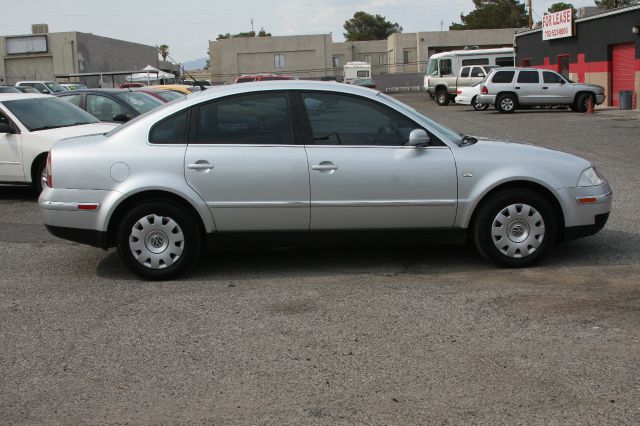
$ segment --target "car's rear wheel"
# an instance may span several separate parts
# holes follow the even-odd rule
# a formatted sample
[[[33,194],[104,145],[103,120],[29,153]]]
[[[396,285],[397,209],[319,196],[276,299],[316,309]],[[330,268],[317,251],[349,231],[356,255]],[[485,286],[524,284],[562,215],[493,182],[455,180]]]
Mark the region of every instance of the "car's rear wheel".
[[[578,112],[582,112],[583,113],[587,112],[590,103],[593,96],[591,93],[584,93],[580,95],[579,95],[576,102],[576,108]],[[594,100],[594,105],[595,103],[595,98]]]
[[[33,187],[39,195],[47,185],[46,158],[39,160],[39,161],[35,169],[35,172],[33,176]]]
[[[164,201],[147,201],[136,207],[126,214],[120,223],[117,238],[117,246],[121,258],[128,268],[145,279],[162,280],[174,278],[188,270],[197,258],[201,247],[201,237],[198,225],[188,212],[179,206],[170,204]]]
[[[439,106],[445,106],[449,104],[450,100],[450,98],[448,93],[446,89],[441,89],[436,92],[435,99]]]
[[[496,102],[496,108],[499,112],[504,113],[513,113],[517,106],[517,100],[515,96],[511,94],[504,94],[499,96]]]
[[[557,220],[551,205],[542,195],[529,189],[519,188],[506,190],[495,194],[482,205],[476,216],[472,229],[474,242],[480,253],[489,260],[501,266],[510,267],[524,267],[532,265],[544,257],[556,239],[558,228]]]
[[[487,104],[479,103],[477,100],[477,96],[474,96],[474,97],[471,102],[471,103],[473,107],[476,111],[481,111],[486,110],[489,106],[489,104]]]

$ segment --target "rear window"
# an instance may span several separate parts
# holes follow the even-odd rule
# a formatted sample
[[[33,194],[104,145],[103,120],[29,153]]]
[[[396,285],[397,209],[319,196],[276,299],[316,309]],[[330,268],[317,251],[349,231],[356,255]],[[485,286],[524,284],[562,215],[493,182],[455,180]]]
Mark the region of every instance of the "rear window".
[[[489,63],[489,59],[487,58],[477,58],[473,59],[466,59],[462,60],[462,65],[488,65]]]
[[[539,83],[539,73],[536,71],[520,71],[517,81],[519,83]]]
[[[515,71],[499,71],[494,74],[494,75],[492,79],[492,83],[511,83],[515,74]]]
[[[237,83],[251,82],[255,81],[255,77],[245,77],[243,78],[238,78],[236,82]]]

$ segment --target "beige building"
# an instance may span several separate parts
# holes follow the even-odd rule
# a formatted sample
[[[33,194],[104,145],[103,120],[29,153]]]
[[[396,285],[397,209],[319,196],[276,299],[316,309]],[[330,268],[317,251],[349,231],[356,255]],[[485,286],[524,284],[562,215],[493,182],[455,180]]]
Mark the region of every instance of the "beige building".
[[[385,40],[346,42],[333,42],[330,34],[227,39],[211,41],[209,46],[212,82],[232,82],[237,76],[245,74],[271,73],[292,75],[305,79],[342,78],[342,68],[346,62],[359,61],[371,63],[373,74],[398,73],[421,73],[430,55],[444,51],[459,49],[469,46],[476,46],[480,48],[507,47],[512,46],[515,29],[496,29],[490,30],[442,31],[393,34]]]
[[[0,84],[12,85],[21,80],[54,80],[56,75],[83,73],[138,70],[148,65],[159,67],[157,48],[151,46],[79,32],[49,32],[46,23],[32,26],[32,33],[24,35],[0,36]],[[97,87],[99,77],[86,77],[81,80],[92,87]]]

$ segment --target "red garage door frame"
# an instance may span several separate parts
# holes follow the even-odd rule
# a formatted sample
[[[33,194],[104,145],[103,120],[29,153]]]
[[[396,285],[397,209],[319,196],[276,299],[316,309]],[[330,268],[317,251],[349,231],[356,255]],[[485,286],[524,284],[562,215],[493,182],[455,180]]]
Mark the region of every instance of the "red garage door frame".
[[[611,81],[611,97],[612,105],[616,107],[620,106],[619,91],[628,91],[635,92],[635,42],[630,43],[611,45],[612,70]]]

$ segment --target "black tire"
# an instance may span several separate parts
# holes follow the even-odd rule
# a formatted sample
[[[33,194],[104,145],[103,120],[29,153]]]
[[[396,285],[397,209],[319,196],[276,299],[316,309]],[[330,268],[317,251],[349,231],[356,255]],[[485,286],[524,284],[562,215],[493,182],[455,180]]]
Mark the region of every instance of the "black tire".
[[[35,190],[37,194],[40,194],[46,186],[46,157],[38,161],[37,165],[34,170],[34,174],[32,177],[32,183]],[[43,175],[44,177],[45,180],[43,180]]]
[[[182,207],[163,200],[146,201],[132,209],[121,219],[117,232],[117,246],[119,254],[124,264],[132,271],[143,278],[151,280],[166,280],[178,277],[191,268],[198,257],[201,246],[202,238],[196,218]],[[170,265],[165,262],[155,269],[151,264],[151,257],[148,265],[143,264],[143,257],[147,253],[155,259],[169,256]],[[152,249],[162,251],[156,254],[140,251],[136,257],[134,248],[129,244],[134,244],[139,241]],[[166,248],[156,247],[157,240],[152,239],[160,235],[159,241],[164,235]],[[144,237],[145,242],[133,235],[135,225],[138,225],[138,235]],[[179,255],[173,257],[170,248],[176,250],[182,249]],[[144,219],[145,224],[150,222],[149,228],[140,228]],[[181,243],[171,240],[176,234],[178,239],[182,239]],[[155,218],[160,218],[160,222],[154,227]],[[178,226],[170,230],[174,222]]]
[[[484,104],[478,103],[476,102],[477,96],[474,96],[474,97],[471,102],[472,106],[473,106],[474,110],[479,111],[483,111],[489,108],[489,104]]]
[[[583,93],[578,96],[576,102],[576,108],[577,112],[585,113],[588,109],[590,100],[591,99],[593,95],[589,93]],[[595,101],[594,99],[594,103],[595,105]]]
[[[447,91],[448,90],[441,89],[436,92],[435,99],[436,103],[441,106],[445,106],[449,104],[450,100],[450,97]]]
[[[508,113],[506,114],[512,113],[516,110],[517,106],[517,96],[510,94],[503,94],[497,98],[495,106],[498,111],[502,113]]]
[[[514,188],[502,191],[493,195],[481,204],[475,218],[472,227],[473,240],[479,252],[488,260],[500,266],[514,268],[531,266],[543,258],[555,243],[558,233],[558,222],[552,206],[543,196],[532,190],[521,188]],[[505,238],[499,235],[500,231],[504,226]],[[534,222],[536,226],[528,225],[526,221]],[[519,205],[521,210],[517,211]],[[513,212],[508,216],[504,215]]]

